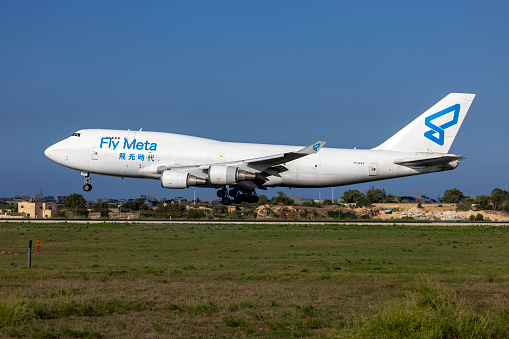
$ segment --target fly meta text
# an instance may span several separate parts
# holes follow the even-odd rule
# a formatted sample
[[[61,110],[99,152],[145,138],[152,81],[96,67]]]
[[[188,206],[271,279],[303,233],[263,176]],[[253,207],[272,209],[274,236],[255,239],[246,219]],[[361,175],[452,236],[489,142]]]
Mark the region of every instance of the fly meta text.
[[[121,149],[127,150],[152,151],[157,151],[157,143],[152,143],[148,141],[143,141],[137,142],[137,140],[133,138],[131,142],[127,139],[124,139],[123,145],[122,145]],[[112,150],[116,150],[120,145],[120,140],[116,141],[111,138],[103,137],[100,142],[100,148],[107,148]]]

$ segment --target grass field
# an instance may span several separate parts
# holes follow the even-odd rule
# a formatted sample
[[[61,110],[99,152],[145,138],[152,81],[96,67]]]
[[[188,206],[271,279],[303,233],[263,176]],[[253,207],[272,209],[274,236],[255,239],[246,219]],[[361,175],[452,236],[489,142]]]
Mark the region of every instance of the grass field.
[[[286,338],[311,336],[357,338],[424,338],[508,338],[509,325],[509,228],[500,226],[444,227],[428,226],[216,225],[58,224],[4,224],[0,227],[0,337],[59,337],[102,338],[119,337],[264,337]],[[34,240],[32,267],[27,268],[28,239]],[[37,238],[42,240],[40,253],[36,253]]]

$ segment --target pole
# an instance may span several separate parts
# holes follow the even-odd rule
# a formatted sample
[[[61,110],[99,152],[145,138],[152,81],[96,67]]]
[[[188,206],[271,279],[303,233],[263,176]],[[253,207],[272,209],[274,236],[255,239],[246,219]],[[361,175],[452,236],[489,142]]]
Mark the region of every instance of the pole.
[[[37,244],[37,253],[39,253],[40,241],[40,239],[38,239]]]
[[[32,240],[29,240],[28,258],[28,266],[30,269],[31,265],[31,258],[32,244]]]

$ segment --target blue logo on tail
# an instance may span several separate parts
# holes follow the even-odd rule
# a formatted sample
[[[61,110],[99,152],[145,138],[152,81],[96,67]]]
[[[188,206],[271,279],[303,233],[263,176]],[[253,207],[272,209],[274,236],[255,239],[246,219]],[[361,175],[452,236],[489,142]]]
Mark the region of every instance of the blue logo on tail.
[[[320,143],[318,143],[312,146],[314,152],[315,151],[316,152],[320,146]]]
[[[430,140],[441,146],[445,145],[444,144],[444,138],[445,134],[444,130],[448,128],[457,124],[459,116],[460,108],[460,104],[456,104],[442,110],[425,118],[425,125],[431,129],[424,133],[424,136]],[[452,120],[444,124],[437,126],[430,121],[449,113],[454,112]],[[438,137],[434,134],[438,132]]]

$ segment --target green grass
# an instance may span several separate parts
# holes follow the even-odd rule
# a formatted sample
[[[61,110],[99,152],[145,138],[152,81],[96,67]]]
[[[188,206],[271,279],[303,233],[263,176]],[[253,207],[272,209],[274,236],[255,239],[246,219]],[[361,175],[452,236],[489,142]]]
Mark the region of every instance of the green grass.
[[[87,338],[180,336],[185,337],[260,337],[277,338],[300,337],[391,338],[507,338],[509,324],[509,263],[508,228],[500,226],[442,227],[429,226],[259,225],[63,224],[18,224],[2,223],[0,227],[0,251],[20,254],[0,254],[0,337],[26,337],[47,338],[72,337]],[[41,253],[33,249],[32,268],[26,267],[28,239],[41,239]]]
[[[386,338],[390,337],[403,338],[504,338],[508,336],[509,322],[509,306],[487,312],[480,312],[463,297],[452,290],[437,285],[430,281],[424,281],[417,288],[402,299],[392,302],[388,305],[378,308],[374,314],[364,317],[356,322],[353,331],[349,333],[352,337],[365,338]]]

